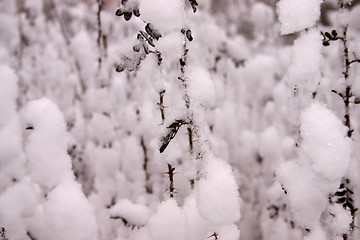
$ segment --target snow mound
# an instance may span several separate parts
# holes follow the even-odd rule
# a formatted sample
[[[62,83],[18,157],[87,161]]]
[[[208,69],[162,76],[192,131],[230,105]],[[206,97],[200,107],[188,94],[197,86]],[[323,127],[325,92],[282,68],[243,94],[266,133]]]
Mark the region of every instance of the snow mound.
[[[277,6],[278,8],[279,20],[281,24],[281,34],[290,34],[296,32],[301,31],[307,28],[314,26],[320,15],[320,6],[323,0],[281,0]]]
[[[130,223],[138,226],[142,226],[146,224],[148,221],[150,217],[150,211],[148,207],[144,205],[138,204],[136,204],[127,199],[122,199],[115,205],[110,209],[110,215],[114,217],[119,217],[123,218]]]
[[[198,209],[201,216],[205,219],[218,224],[232,224],[240,219],[240,198],[236,181],[231,168],[227,163],[214,157],[210,157],[205,164],[204,168],[205,176],[199,181],[197,189],[197,197],[196,195]]]

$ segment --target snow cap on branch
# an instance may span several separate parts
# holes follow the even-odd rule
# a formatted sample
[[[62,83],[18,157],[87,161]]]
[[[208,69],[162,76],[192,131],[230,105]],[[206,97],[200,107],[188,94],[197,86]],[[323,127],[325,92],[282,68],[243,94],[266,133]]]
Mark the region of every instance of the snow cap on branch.
[[[281,0],[277,6],[278,8],[279,20],[281,24],[281,34],[290,34],[296,32],[301,31],[307,28],[314,26],[320,15],[320,6],[323,0]]]

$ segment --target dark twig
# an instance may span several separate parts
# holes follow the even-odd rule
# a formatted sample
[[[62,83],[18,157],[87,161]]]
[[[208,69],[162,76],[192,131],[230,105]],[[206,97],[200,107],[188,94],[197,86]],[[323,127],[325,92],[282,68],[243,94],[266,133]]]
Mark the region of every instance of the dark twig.
[[[214,237],[215,240],[218,240],[218,235],[215,231],[213,234],[208,237],[209,238]]]
[[[169,186],[169,193],[171,198],[175,197],[174,196],[175,191],[174,184],[174,178],[173,178],[176,173],[174,172],[175,170],[176,169],[169,164],[167,164],[168,166],[168,172],[163,173],[166,174],[169,176],[170,185]]]
[[[161,138],[162,145],[161,145],[160,149],[160,153],[164,152],[171,140],[174,139],[174,138],[182,125],[187,124],[185,121],[180,119],[181,120],[176,120],[166,128],[170,129],[169,130],[168,134],[165,137]]]
[[[149,183],[150,175],[149,171],[148,170],[148,162],[147,149],[144,140],[143,136],[141,136],[141,146],[144,154],[144,158],[143,169],[145,173],[146,187],[145,185],[147,193],[152,193],[152,189]]]
[[[164,108],[165,110],[164,102],[164,98],[165,90],[163,90],[159,92],[159,103],[156,104],[159,106],[159,107],[161,115],[162,120],[162,124],[164,124],[165,118],[165,113]]]
[[[96,0],[98,1],[98,5],[97,18],[98,32],[97,43],[99,51],[98,66],[99,70],[101,68],[102,60],[102,49],[101,42],[103,39],[102,29],[101,24],[101,14],[102,8],[104,3],[103,0]]]

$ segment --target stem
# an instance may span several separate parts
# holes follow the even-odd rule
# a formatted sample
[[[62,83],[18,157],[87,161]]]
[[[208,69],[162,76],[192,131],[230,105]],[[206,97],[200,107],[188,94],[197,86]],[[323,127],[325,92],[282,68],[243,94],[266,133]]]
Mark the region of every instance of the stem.
[[[143,169],[145,173],[146,191],[148,193],[152,193],[152,189],[149,183],[150,175],[148,171],[148,162],[147,149],[144,140],[143,136],[141,136],[141,146],[143,150],[144,156],[144,158]]]
[[[98,32],[97,43],[99,51],[98,66],[99,70],[101,68],[102,60],[102,52],[101,41],[103,38],[101,24],[101,13],[103,4],[103,0],[98,0],[98,5],[97,18]]]
[[[159,101],[158,105],[160,110],[162,120],[162,124],[164,124],[165,120],[165,114],[164,107],[165,109],[164,102],[164,98],[165,90],[163,90],[159,92]]]
[[[349,51],[347,41],[347,33],[348,27],[346,24],[343,29],[343,36],[344,37],[340,38],[343,44],[344,58],[345,70],[343,73],[345,81],[346,87],[345,95],[343,99],[345,107],[344,124],[348,129],[347,135],[350,139],[352,136],[353,130],[351,126],[350,113],[350,99],[352,96],[351,86],[349,82],[349,72],[351,64],[351,62],[349,59]],[[341,0],[340,2],[340,6],[344,6]]]
[[[191,104],[190,97],[188,93],[188,90],[187,79],[185,76],[185,69],[187,62],[187,56],[188,50],[186,42],[186,38],[184,34],[183,53],[183,54],[179,61],[180,63],[180,77],[178,78],[182,83],[182,85],[184,89],[184,96],[185,104],[187,111],[187,121],[189,124],[188,130],[189,142],[189,148],[191,155],[193,152],[193,141],[192,130],[194,126],[193,116],[193,112],[191,110]]]

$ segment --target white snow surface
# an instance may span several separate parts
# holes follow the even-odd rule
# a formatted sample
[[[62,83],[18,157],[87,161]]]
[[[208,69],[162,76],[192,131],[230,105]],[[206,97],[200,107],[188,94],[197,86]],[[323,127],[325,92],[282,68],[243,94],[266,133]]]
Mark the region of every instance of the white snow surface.
[[[340,119],[323,105],[319,103],[314,103],[302,113],[301,118],[301,128],[300,128],[302,139],[300,158],[307,163],[314,173],[325,180],[330,184],[336,182],[335,186],[338,186],[340,179],[345,176],[350,164],[352,147],[351,140],[346,136],[347,130]]]
[[[278,8],[279,20],[281,24],[281,34],[290,34],[296,32],[301,31],[307,28],[314,26],[320,15],[320,6],[323,0],[281,0],[277,6]]]
[[[206,109],[212,107],[215,102],[215,89],[213,81],[210,76],[208,72],[204,69],[200,67],[188,67],[188,85],[189,95],[191,99],[192,103],[193,103],[197,106],[201,106]]]
[[[35,182],[41,185],[49,188],[53,187],[61,181],[64,177],[73,178],[71,162],[70,158],[67,154],[67,145],[68,137],[66,130],[64,118],[57,105],[47,98],[42,98],[40,99],[29,102],[24,112],[24,120],[28,126],[34,127],[30,130],[26,130],[29,134],[26,144],[25,150],[28,157],[29,165],[31,171],[30,175]]]
[[[204,165],[204,176],[198,183],[196,190],[196,199],[200,215],[207,220],[217,224],[230,224],[234,223],[240,219],[240,198],[236,181],[231,168],[226,162],[211,155],[206,161]]]
[[[147,22],[153,24],[155,28],[159,30],[162,34],[166,34],[172,32],[176,30],[181,30],[185,25],[184,0],[167,0],[165,5],[163,0],[139,0],[139,4],[141,16],[142,19]]]
[[[321,43],[321,36],[317,30],[311,30],[301,34],[301,36],[295,41],[292,54],[291,65],[287,74],[287,82],[290,86],[292,90],[290,100],[287,104],[288,108],[288,121],[295,126],[299,126],[300,122],[299,118],[302,110],[309,106],[313,98],[313,94],[317,89],[321,80],[321,69],[320,67],[322,62],[321,51],[322,46]]]
[[[80,184],[79,184],[73,180],[66,180],[58,185],[54,190],[50,192],[44,205],[44,218],[49,227],[53,230],[54,234],[53,240],[64,240],[68,239],[85,240],[93,240],[97,239],[97,228],[94,210],[82,192]]]
[[[117,217],[121,217],[125,219],[131,224],[134,224],[138,226],[142,226],[146,224],[148,221],[150,217],[150,211],[148,207],[144,205],[131,202],[129,199],[122,199],[113,206],[110,210],[110,215],[113,216]]]
[[[169,240],[167,239],[176,240],[183,240],[186,235],[185,216],[182,211],[183,210],[177,206],[176,200],[171,198],[163,202],[158,206],[157,211],[149,220],[149,227],[151,235],[154,240]]]
[[[316,102],[304,110],[301,116],[301,127],[300,129],[302,142],[298,151],[298,159],[284,162],[280,166],[277,171],[277,177],[286,189],[294,217],[297,223],[304,227],[315,228],[319,225],[320,218],[328,203],[328,196],[336,191],[341,182],[341,178],[345,176],[350,166],[351,152],[352,147],[350,139],[346,137],[347,129],[339,119],[329,110],[322,104]]]

